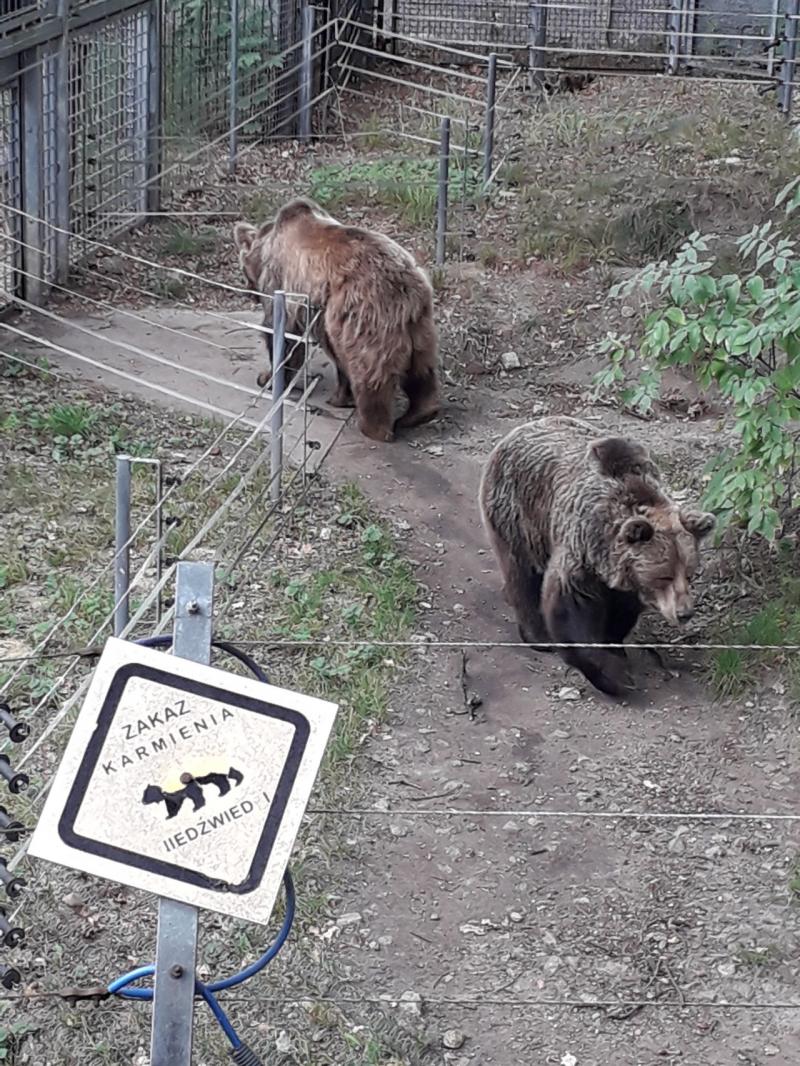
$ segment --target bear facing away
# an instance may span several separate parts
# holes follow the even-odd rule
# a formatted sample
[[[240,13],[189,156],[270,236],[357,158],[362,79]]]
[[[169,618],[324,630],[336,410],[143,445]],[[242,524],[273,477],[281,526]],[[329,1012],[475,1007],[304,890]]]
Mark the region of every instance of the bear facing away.
[[[309,200],[295,199],[281,208],[274,219],[258,228],[243,222],[235,224],[234,233],[242,267],[250,287],[261,294],[265,312],[264,325],[271,328],[272,307],[266,295],[277,289],[307,295],[312,306],[322,309],[314,337],[336,367],[338,384],[333,405],[356,407],[359,427],[366,436],[379,441],[393,440],[395,426],[414,426],[433,419],[439,411],[438,340],[433,317],[433,292],[429,280],[408,252],[384,235],[337,222]],[[299,303],[288,301],[287,326],[293,333],[305,326]],[[408,396],[409,407],[399,420],[395,419],[394,402],[398,388]],[[265,384],[269,375],[259,375],[259,384]],[[272,363],[270,337],[267,346]]]
[[[596,644],[622,644],[645,608],[655,608],[672,624],[686,621],[693,615],[691,582],[698,565],[698,545],[716,526],[713,514],[681,509],[662,489],[658,469],[643,446],[626,438],[598,437],[595,428],[568,417],[552,416],[535,420],[512,431],[494,448],[485,467],[479,492],[484,523],[503,575],[507,602],[515,611],[522,640],[535,646],[540,642]],[[632,686],[624,649],[568,647],[558,650],[567,664],[579,670],[598,690],[618,697]]]

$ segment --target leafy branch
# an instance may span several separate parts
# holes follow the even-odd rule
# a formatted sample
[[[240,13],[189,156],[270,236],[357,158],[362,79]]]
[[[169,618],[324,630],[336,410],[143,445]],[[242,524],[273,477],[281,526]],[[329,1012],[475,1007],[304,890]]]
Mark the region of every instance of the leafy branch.
[[[629,336],[609,335],[599,346],[608,363],[595,379],[597,392],[622,389],[623,402],[642,413],[650,413],[659,395],[663,374],[670,367],[689,371],[702,389],[715,388],[733,411],[738,447],[723,447],[709,465],[706,505],[718,513],[721,527],[732,520],[771,542],[779,537],[789,514],[800,505],[800,487],[797,482],[800,429],[800,262],[795,241],[782,233],[782,222],[770,219],[741,236],[736,243],[742,270],[715,277],[716,258],[710,248],[714,237],[693,232],[672,261],[653,264],[610,291],[615,300],[641,290],[657,305],[644,319],[642,334],[634,348]],[[800,207],[800,177],[783,188],[775,202],[789,216]],[[630,368],[638,369],[635,381],[627,382]]]

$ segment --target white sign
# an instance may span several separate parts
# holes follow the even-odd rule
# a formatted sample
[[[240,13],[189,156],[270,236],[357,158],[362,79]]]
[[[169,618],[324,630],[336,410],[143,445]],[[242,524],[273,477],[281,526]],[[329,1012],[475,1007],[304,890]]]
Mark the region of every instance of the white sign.
[[[197,906],[261,923],[268,923],[338,708],[336,705],[110,637],[107,642],[29,847],[31,855]]]

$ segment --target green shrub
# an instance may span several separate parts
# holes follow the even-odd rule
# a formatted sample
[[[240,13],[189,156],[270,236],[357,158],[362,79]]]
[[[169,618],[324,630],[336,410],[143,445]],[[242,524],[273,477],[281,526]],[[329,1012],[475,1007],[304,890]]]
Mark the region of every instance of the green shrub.
[[[737,446],[723,447],[707,469],[710,476],[705,503],[720,517],[720,528],[732,520],[771,542],[780,535],[787,517],[800,503],[797,472],[800,431],[800,261],[795,240],[783,235],[781,222],[771,219],[737,239],[740,272],[712,276],[716,261],[710,245],[714,238],[692,233],[673,260],[654,264],[612,290],[613,298],[627,297],[637,288],[655,297],[659,306],[645,317],[643,333],[634,348],[628,336],[609,335],[601,346],[609,361],[595,380],[599,391],[624,385],[630,363],[638,367],[637,380],[623,388],[623,400],[643,413],[649,412],[658,396],[663,372],[671,367],[688,370],[703,389],[715,386],[732,407]],[[785,203],[787,217],[800,207],[800,177],[779,193],[775,207]]]

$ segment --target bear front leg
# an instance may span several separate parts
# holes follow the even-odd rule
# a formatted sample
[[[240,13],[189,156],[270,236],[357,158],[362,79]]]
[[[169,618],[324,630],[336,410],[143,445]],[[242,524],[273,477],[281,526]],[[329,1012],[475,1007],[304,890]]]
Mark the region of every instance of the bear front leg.
[[[531,646],[533,650],[546,653],[555,650],[540,643],[549,639],[546,627],[540,609],[540,602],[543,577],[522,560],[512,560],[506,576],[505,595],[507,601],[514,611],[517,619],[519,636],[522,642]]]
[[[329,402],[331,406],[339,408],[351,408],[355,406],[355,402],[352,391],[349,379],[337,362],[336,364],[337,382],[337,387],[333,396]]]
[[[547,629],[552,640],[567,645],[586,645],[607,643],[607,603],[600,590],[596,596],[590,596],[573,589],[566,588],[552,571],[546,575],[543,590],[543,611]],[[621,697],[627,694],[633,686],[626,662],[624,650],[569,646],[558,649],[563,660],[571,667],[578,670],[596,689],[610,696]]]

